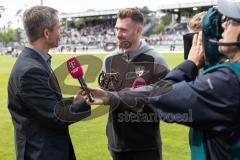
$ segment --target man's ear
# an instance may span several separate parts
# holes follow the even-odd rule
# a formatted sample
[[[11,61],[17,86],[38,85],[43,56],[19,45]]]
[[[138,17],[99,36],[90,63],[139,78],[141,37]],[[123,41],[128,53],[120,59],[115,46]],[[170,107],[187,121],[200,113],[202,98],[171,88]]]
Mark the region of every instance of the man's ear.
[[[50,35],[49,29],[45,28],[43,32],[43,36],[47,39],[49,39],[49,33]]]
[[[138,25],[137,28],[137,33],[141,35],[141,34],[143,30],[143,26],[142,25]]]

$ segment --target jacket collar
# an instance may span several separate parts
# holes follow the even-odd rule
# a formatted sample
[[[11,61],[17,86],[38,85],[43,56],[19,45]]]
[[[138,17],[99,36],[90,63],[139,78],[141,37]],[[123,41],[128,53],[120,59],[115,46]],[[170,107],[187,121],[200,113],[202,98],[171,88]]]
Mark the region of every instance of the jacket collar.
[[[40,54],[41,53],[39,53],[35,50],[33,48],[25,47],[22,52],[21,54],[24,54],[21,56],[25,56],[33,58],[39,61],[49,73],[50,74],[52,72],[50,67],[44,59]]]

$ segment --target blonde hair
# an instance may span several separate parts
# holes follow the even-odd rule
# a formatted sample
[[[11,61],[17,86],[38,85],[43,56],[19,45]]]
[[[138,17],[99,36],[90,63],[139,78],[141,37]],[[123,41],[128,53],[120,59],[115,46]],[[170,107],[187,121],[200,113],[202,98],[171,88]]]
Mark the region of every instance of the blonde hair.
[[[187,25],[189,31],[192,32],[197,32],[201,31],[202,27],[202,19],[206,12],[204,11],[202,12],[201,12],[197,14],[194,15],[190,20]]]

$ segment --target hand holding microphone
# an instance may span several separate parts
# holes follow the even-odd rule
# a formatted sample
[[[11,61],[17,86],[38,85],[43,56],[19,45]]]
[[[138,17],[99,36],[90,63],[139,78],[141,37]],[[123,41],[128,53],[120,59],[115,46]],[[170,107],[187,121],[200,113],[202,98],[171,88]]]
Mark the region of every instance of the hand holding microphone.
[[[93,97],[90,92],[90,91],[87,86],[87,85],[84,80],[83,77],[83,70],[81,65],[77,58],[73,57],[74,58],[70,58],[67,62],[67,66],[68,70],[73,78],[78,79],[79,82],[82,88],[86,93],[90,102],[93,102]]]

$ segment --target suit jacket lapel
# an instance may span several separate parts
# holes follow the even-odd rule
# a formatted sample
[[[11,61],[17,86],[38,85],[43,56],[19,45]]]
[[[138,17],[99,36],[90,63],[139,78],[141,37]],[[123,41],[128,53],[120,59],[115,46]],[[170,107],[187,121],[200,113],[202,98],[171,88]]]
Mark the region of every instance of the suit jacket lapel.
[[[26,47],[25,47],[23,52],[22,53],[27,55],[21,55],[24,56],[29,56],[35,59],[37,59],[48,72],[49,74],[49,78],[48,82],[49,86],[56,94],[58,99],[60,100],[62,97],[61,90],[57,79],[52,69],[49,68],[46,63],[41,56],[37,53],[36,52],[36,51],[30,48]]]
[[[49,77],[49,85],[55,92],[56,93],[59,100],[63,98],[62,97],[61,89],[56,76],[53,70],[52,71]]]

